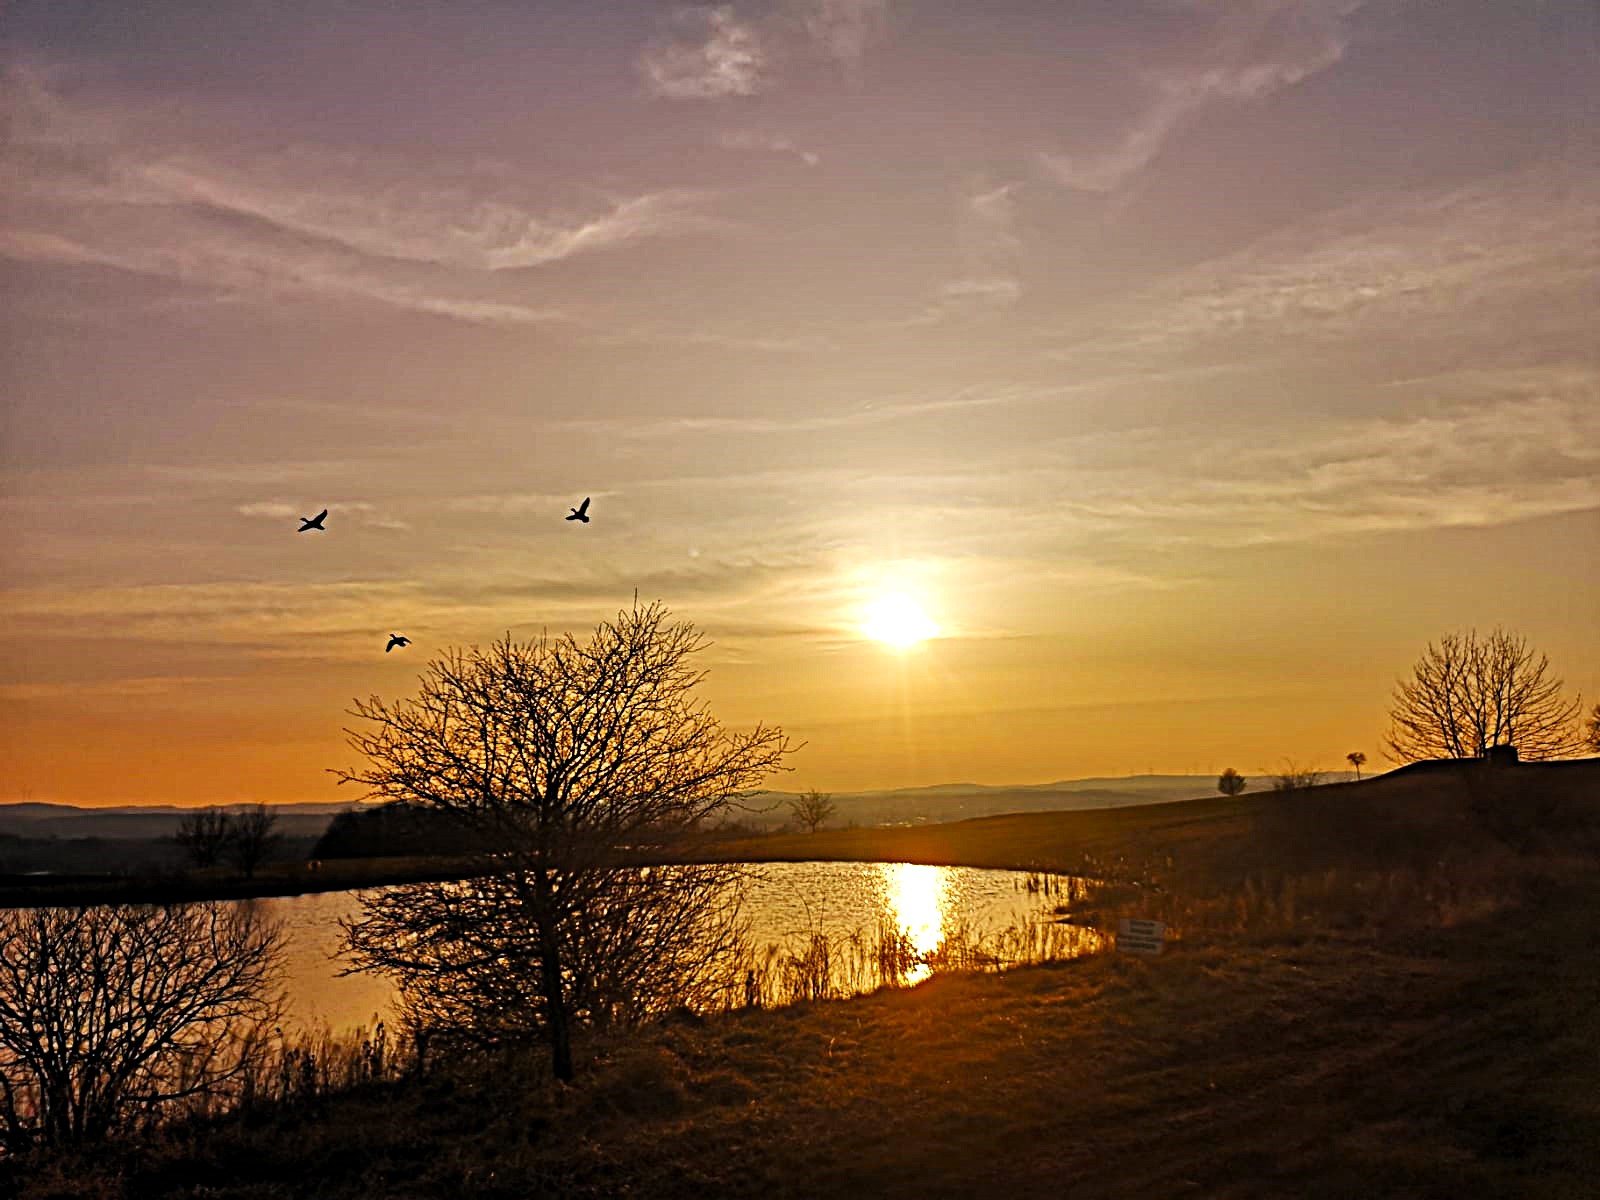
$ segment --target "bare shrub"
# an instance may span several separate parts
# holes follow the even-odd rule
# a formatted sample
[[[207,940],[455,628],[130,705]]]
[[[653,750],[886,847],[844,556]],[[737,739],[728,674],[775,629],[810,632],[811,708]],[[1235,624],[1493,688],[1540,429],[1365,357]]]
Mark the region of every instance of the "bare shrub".
[[[264,805],[257,804],[232,817],[225,845],[227,855],[236,868],[248,878],[253,877],[256,870],[275,849],[281,839],[276,832],[277,816]]]
[[[120,906],[0,911],[0,1144],[13,1153],[37,1144],[59,1145],[101,1139],[138,1118],[154,1117],[169,1106],[227,1090],[265,1051],[264,1031],[277,1019],[279,1001],[275,987],[281,959],[281,933],[249,907],[204,904],[167,907]]]
[[[203,869],[216,865],[228,844],[232,828],[231,818],[221,808],[212,807],[187,815],[180,823],[174,839],[192,865]]]
[[[1272,776],[1272,787],[1274,791],[1285,792],[1314,787],[1319,784],[1323,773],[1319,770],[1298,765],[1292,760],[1285,760],[1283,768]]]
[[[837,813],[837,806],[830,794],[821,793],[814,788],[791,799],[788,803],[791,813],[797,823],[805,827],[810,832],[814,834],[819,827],[835,817]]]

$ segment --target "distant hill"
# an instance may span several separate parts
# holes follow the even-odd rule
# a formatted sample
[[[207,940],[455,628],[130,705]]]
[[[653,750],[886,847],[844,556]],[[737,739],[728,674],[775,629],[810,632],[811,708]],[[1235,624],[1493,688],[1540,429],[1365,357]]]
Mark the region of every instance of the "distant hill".
[[[48,803],[29,802],[0,805],[0,833],[35,839],[50,838],[73,839],[87,838],[144,840],[166,838],[175,833],[182,819],[196,809],[167,805],[94,808]],[[299,803],[268,806],[278,818],[278,831],[287,837],[320,836],[333,815],[352,806],[347,803]],[[238,811],[251,805],[218,805],[226,811]]]
[[[1097,777],[1038,784],[1004,785],[961,783],[834,794],[840,812],[831,825],[919,825],[1007,813],[1082,810],[1195,799],[1215,795],[1215,777],[1188,775],[1139,775],[1124,777]],[[26,802],[0,805],[0,833],[32,839],[156,840],[170,838],[191,808],[170,805],[93,807],[48,803]],[[376,807],[347,803],[310,802],[267,806],[277,815],[279,833],[289,838],[319,838],[337,813]],[[788,803],[797,793],[766,790],[748,802],[748,811],[735,811],[734,820],[756,829],[776,829],[790,822]],[[1260,791],[1270,786],[1266,777],[1251,778],[1247,791]],[[1337,782],[1350,777],[1345,772],[1325,773],[1323,782]],[[248,805],[221,805],[228,812]]]
[[[833,794],[839,811],[829,826],[923,825],[1009,813],[1088,810],[1191,800],[1217,795],[1215,776],[1150,774],[1125,777],[1098,777],[1025,785],[989,785],[965,783]],[[790,822],[789,802],[797,793],[767,791],[748,802],[749,812],[737,812],[733,818],[741,825],[757,829],[775,829]],[[1270,790],[1269,776],[1250,777],[1246,792]],[[1348,772],[1327,772],[1322,782],[1339,782],[1353,778]]]

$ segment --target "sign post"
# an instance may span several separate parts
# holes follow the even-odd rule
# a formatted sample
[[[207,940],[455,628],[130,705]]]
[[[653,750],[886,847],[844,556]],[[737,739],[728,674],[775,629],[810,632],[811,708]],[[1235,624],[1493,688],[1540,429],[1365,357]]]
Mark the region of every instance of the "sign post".
[[[1164,922],[1119,918],[1116,942],[1117,951],[1149,955],[1162,954],[1165,932]]]

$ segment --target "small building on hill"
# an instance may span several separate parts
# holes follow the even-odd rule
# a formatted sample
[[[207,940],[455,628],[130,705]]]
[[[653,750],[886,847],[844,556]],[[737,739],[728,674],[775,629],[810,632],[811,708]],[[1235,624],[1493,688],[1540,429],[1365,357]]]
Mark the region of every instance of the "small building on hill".
[[[1508,744],[1501,744],[1488,747],[1484,750],[1482,757],[1489,767],[1498,767],[1516,765],[1519,760],[1517,751],[1514,745]]]

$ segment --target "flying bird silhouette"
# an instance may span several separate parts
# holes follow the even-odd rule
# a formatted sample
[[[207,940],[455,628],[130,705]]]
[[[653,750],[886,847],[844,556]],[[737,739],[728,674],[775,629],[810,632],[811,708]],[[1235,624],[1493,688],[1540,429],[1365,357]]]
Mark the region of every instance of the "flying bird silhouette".
[[[323,523],[328,515],[328,509],[324,508],[318,515],[312,518],[300,517],[302,524],[297,532],[305,532],[313,530],[326,531]]]
[[[586,497],[580,506],[571,509],[571,514],[564,519],[570,521],[579,521],[585,523],[589,523],[590,519],[587,513],[590,502],[590,498]]]
[[[392,634],[386,646],[385,653],[388,653],[397,647],[404,647],[410,644],[410,639],[404,636],[396,634]]]

